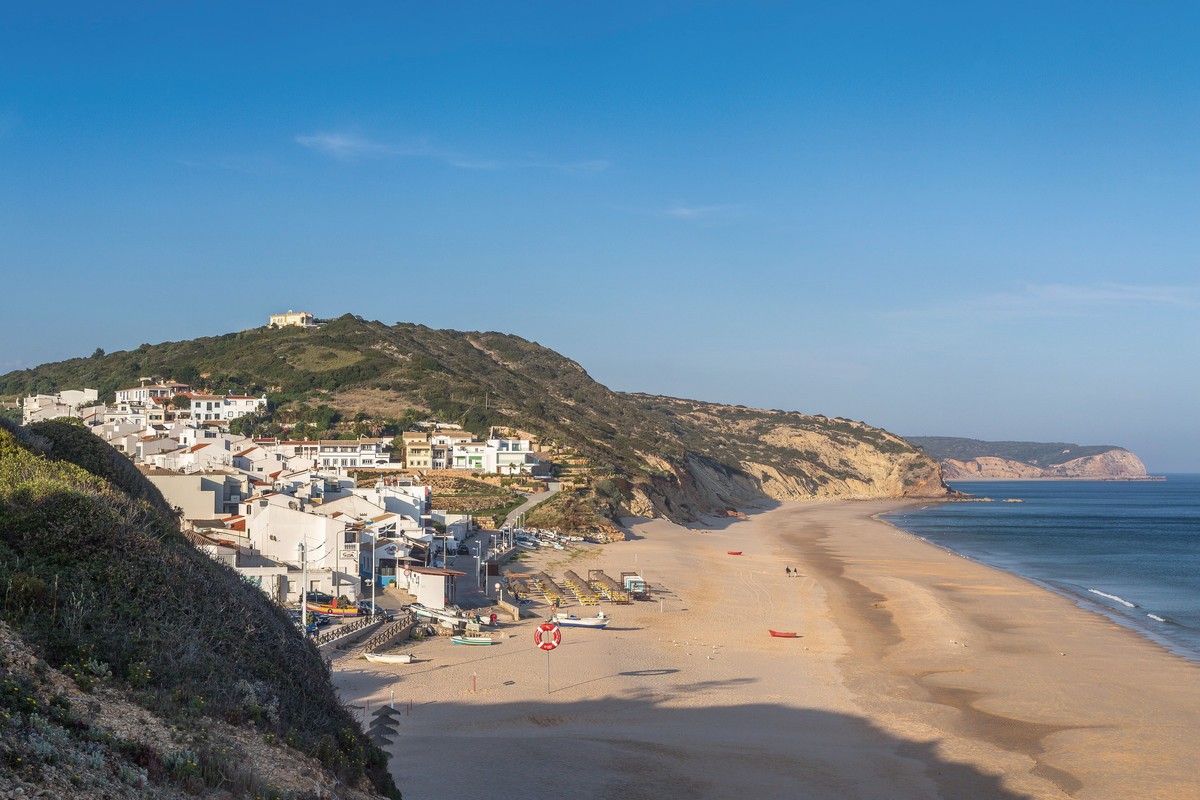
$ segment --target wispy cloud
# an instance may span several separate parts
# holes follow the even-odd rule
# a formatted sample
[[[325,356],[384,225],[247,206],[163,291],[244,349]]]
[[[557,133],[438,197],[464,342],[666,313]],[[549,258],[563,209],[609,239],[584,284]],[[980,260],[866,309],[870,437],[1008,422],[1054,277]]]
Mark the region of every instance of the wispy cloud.
[[[1145,286],[1118,284],[1105,284],[1080,286],[1061,284],[1029,284],[1024,287],[1022,292],[1006,296],[999,294],[998,299],[1012,302],[1071,307],[1088,307],[1122,305],[1158,305],[1193,306],[1197,304],[1198,292],[1195,286]]]
[[[405,141],[386,141],[374,140],[350,132],[322,132],[293,137],[302,146],[335,159],[347,161],[372,158],[404,157],[435,159],[457,169],[492,171],[514,169],[546,169],[574,176],[584,176],[596,174],[607,169],[611,164],[604,160],[590,160],[571,162],[541,159],[506,160],[479,157],[435,145],[424,139]]]
[[[353,133],[339,132],[322,132],[313,134],[296,136],[295,141],[302,146],[334,158],[345,160],[394,156],[446,156],[435,151],[424,140],[404,144],[375,141]]]
[[[648,215],[684,221],[710,221],[721,220],[744,215],[746,208],[740,204],[692,205],[677,203],[667,207],[641,211]]]
[[[896,317],[968,317],[979,319],[1070,317],[1094,316],[1116,309],[1149,308],[1193,308],[1200,305],[1200,286],[1140,285],[1108,283],[1085,285],[1028,283],[1012,290],[962,298],[955,302],[929,308],[899,310],[886,315]]]

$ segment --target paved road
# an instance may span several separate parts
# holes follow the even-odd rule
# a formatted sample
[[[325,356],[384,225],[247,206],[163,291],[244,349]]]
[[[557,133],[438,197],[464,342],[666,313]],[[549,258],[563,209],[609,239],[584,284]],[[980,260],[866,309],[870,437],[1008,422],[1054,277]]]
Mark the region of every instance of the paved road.
[[[504,525],[513,525],[518,517],[537,505],[543,502],[558,493],[561,489],[561,483],[557,482],[550,482],[547,484],[548,492],[531,495],[526,495],[527,501],[509,514],[504,521]]]

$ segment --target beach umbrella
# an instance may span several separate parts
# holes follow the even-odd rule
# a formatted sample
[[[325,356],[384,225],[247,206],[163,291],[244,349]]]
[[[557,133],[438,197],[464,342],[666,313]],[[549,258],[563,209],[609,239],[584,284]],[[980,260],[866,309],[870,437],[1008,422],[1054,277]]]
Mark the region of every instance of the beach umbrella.
[[[377,710],[372,713],[372,716],[390,718],[401,716],[401,712],[390,706],[380,706]]]

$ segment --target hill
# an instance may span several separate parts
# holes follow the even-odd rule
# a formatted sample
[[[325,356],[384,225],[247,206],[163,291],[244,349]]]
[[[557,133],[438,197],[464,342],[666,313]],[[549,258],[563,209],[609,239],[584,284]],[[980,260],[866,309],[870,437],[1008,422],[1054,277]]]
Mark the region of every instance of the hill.
[[[561,493],[553,507],[539,512],[551,516],[569,506],[571,518],[616,518],[630,514],[664,515],[679,521],[726,506],[767,498],[922,496],[945,494],[935,462],[894,435],[859,422],[612,391],[593,380],[579,364],[535,343],[512,335],[432,329],[402,322],[392,326],[346,315],[313,330],[264,328],[59,362],[0,376],[0,396],[18,396],[80,386],[99,388],[102,398],[146,375],[202,385],[211,391],[268,392],[270,414],[242,425],[256,433],[314,436],[396,433],[428,417],[458,423],[480,435],[495,425],[530,432],[567,464],[577,490]]]
[[[1126,449],[1111,445],[1082,446],[1063,442],[1048,443],[1005,441],[990,442],[966,438],[944,437],[909,437],[908,441],[922,448],[940,462],[946,479],[993,478],[1020,479],[1055,478],[1144,478],[1147,473],[1141,461]]]
[[[400,797],[387,772],[385,755],[371,744],[333,692],[326,663],[285,614],[262,593],[189,544],[157,490],[112,449],[74,421],[53,421],[22,428],[0,421],[0,691],[0,763],[0,789],[57,797],[239,797],[304,798],[333,793],[346,798]]]

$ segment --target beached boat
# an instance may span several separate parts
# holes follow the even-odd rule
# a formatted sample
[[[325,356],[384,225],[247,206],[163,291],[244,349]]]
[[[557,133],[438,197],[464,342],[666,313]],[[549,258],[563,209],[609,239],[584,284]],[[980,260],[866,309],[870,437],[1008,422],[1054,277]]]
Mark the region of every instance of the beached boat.
[[[463,623],[467,620],[460,615],[458,611],[449,609],[434,609],[415,603],[410,606],[410,610],[418,617],[421,617],[445,624],[454,625]]]
[[[307,602],[306,605],[308,611],[329,616],[338,617],[356,617],[360,614],[356,605],[342,606],[338,606],[327,604]]]
[[[380,653],[368,652],[363,654],[368,661],[379,663],[399,664],[406,663],[412,663],[414,657],[409,653]]]
[[[583,627],[603,629],[612,620],[601,611],[596,617],[581,618],[572,614],[567,615],[559,614],[552,615],[551,620],[562,627]]]
[[[769,628],[769,632],[772,637],[783,638],[798,638],[798,632],[790,632],[778,631],[770,629]]]
[[[454,635],[450,637],[450,641],[454,644],[465,645],[490,645],[499,643],[489,637],[481,636]]]
[[[727,551],[728,556],[729,555],[734,555],[738,556],[742,555],[742,551]]]

